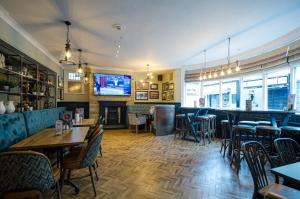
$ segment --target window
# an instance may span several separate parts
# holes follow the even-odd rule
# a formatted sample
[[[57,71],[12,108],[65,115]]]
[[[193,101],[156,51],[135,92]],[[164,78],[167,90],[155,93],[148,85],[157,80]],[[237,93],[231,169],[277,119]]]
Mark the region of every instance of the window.
[[[222,83],[222,107],[225,108],[239,108],[240,106],[240,89],[239,80],[233,80],[231,81],[227,81]]]
[[[264,108],[263,93],[263,80],[262,75],[258,75],[256,76],[244,77],[242,87],[243,87],[241,97],[241,107],[244,108],[245,108],[245,101],[248,100],[252,100],[252,109],[255,110],[261,110]]]
[[[295,89],[296,87],[296,93],[295,91],[296,97],[296,101],[295,99],[296,107],[297,111],[300,112],[300,67],[297,67],[295,73],[295,79],[296,85]]]
[[[216,108],[220,107],[220,86],[219,82],[207,82],[207,84],[203,86],[203,96],[205,99],[205,106],[209,107]]]
[[[188,107],[194,107],[195,104],[195,102],[198,107],[200,95],[200,90],[201,86],[199,82],[194,83],[194,82],[192,83],[186,83],[185,86],[185,106]]]
[[[81,73],[77,73],[72,72],[68,73],[68,80],[75,81],[81,81],[82,75]]]
[[[290,75],[289,76],[290,71],[289,69],[286,69],[278,71],[268,74],[267,77],[267,88],[268,96],[267,101],[268,105],[268,109],[283,110],[287,105],[287,101],[289,93]]]

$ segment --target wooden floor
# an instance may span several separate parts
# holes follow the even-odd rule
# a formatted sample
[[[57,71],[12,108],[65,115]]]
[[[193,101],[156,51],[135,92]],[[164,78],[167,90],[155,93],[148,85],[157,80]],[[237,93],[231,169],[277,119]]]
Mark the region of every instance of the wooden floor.
[[[155,137],[152,133],[142,133],[138,134],[132,133],[127,130],[111,130],[105,132],[103,143],[103,157],[98,158],[100,165],[98,172],[100,175],[100,181],[96,183],[98,195],[96,198],[109,199],[123,198],[144,199],[152,198],[163,199],[173,198],[200,199],[210,199],[214,198],[229,199],[251,198],[253,188],[251,176],[246,164],[243,163],[239,177],[229,165],[228,160],[219,153],[220,146],[220,142],[216,141],[208,145],[204,146],[187,141],[176,139],[172,136]],[[75,198],[94,198],[90,178],[86,178],[77,181],[81,188],[81,192],[75,196],[71,187],[65,186],[62,191],[64,199]],[[83,175],[87,173],[88,169],[74,172],[73,176]]]

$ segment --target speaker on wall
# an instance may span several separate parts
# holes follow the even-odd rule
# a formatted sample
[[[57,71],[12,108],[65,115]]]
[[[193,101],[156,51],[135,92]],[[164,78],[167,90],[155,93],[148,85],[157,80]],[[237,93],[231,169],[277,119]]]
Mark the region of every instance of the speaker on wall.
[[[162,81],[163,79],[163,75],[159,74],[158,77],[157,75],[158,81]]]

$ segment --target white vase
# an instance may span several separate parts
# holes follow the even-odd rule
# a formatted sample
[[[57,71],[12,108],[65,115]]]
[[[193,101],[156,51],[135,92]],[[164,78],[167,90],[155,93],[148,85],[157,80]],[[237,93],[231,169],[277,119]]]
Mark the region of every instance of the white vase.
[[[4,105],[3,101],[0,101],[0,114],[4,114],[6,110],[5,106]]]
[[[8,101],[6,108],[6,112],[8,113],[12,113],[15,112],[15,107],[13,103],[13,101]]]

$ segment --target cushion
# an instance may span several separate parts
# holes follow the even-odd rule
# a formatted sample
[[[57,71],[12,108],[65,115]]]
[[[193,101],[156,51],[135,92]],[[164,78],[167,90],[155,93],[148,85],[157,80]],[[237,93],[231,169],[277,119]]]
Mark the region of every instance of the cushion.
[[[27,133],[26,128],[24,117],[22,113],[10,113],[12,114],[8,114],[0,115],[0,151],[6,150],[10,146],[26,138],[27,137]]]

